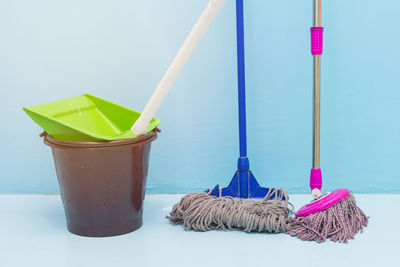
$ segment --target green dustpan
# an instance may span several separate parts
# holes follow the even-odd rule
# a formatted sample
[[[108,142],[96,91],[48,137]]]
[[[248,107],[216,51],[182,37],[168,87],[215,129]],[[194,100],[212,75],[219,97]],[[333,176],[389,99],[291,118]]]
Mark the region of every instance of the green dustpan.
[[[60,140],[81,141],[117,140],[137,137],[129,130],[142,113],[111,102],[89,94],[85,95],[57,101],[52,102],[23,109],[29,116],[49,134],[54,138]],[[150,123],[146,133],[150,132],[160,124],[160,120],[154,116]]]

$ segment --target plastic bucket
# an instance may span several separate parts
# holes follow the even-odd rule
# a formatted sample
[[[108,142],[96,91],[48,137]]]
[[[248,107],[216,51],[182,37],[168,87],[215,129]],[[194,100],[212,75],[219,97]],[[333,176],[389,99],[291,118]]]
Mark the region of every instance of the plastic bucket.
[[[82,142],[57,140],[44,133],[44,143],[51,147],[59,183],[69,231],[78,235],[94,237],[103,237],[119,235],[134,231],[142,226],[143,205],[151,144],[158,137],[155,130],[143,136],[131,139],[101,142]]]

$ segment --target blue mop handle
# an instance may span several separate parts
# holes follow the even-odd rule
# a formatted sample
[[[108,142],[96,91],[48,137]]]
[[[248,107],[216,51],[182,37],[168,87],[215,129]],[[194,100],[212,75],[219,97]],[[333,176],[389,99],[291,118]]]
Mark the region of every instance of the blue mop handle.
[[[246,113],[245,90],[245,66],[244,43],[244,28],[243,5],[243,0],[236,0],[236,15],[237,37],[237,60],[238,82],[238,98],[239,120],[239,131],[240,153],[240,157],[247,158],[247,152],[246,129]]]

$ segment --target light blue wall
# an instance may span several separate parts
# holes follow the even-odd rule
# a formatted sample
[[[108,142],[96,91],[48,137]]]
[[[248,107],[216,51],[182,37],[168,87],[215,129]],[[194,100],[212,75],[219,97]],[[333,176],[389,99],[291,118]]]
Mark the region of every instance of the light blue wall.
[[[84,0],[55,1],[51,0],[0,0],[0,64],[1,116],[0,193],[55,193],[59,191],[50,151],[38,136],[41,131],[20,109],[24,107],[79,95],[88,92],[136,109],[142,109],[181,44],[209,0]],[[323,57],[322,94],[321,160],[326,191],[342,186],[361,193],[400,193],[399,155],[400,147],[400,92],[399,47],[400,2],[393,0],[378,1],[366,0],[323,1],[323,24],[325,28],[325,53]],[[309,27],[312,23],[312,1],[287,0],[283,1],[249,0],[245,2],[246,30],[247,89],[249,156],[253,172],[262,185],[285,187],[291,193],[308,193],[308,176],[311,165],[312,123],[312,58],[309,51]],[[234,0],[229,0],[217,18],[159,111],[162,132],[152,148],[147,192],[158,193],[192,192],[217,184],[226,185],[234,174],[238,152]]]

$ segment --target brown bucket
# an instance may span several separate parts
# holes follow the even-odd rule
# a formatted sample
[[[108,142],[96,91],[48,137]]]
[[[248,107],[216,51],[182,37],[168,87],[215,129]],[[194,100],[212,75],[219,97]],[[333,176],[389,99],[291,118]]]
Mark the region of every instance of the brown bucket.
[[[82,142],[57,140],[44,133],[44,143],[51,147],[59,183],[69,231],[78,235],[96,237],[103,237],[119,235],[134,231],[142,226],[143,201],[145,194],[146,179],[148,171],[149,155],[152,141],[157,138],[157,129],[148,134],[137,138],[113,141],[99,142]]]

